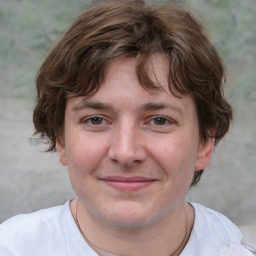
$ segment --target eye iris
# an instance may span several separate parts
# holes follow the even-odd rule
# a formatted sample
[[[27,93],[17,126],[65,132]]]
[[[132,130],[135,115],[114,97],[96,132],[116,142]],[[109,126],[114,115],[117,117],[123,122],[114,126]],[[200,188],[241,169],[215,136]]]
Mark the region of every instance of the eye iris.
[[[102,118],[98,117],[95,117],[91,118],[91,123],[94,125],[98,125],[102,124]]]
[[[159,125],[164,125],[166,123],[166,119],[161,117],[158,117],[154,119],[154,124]]]

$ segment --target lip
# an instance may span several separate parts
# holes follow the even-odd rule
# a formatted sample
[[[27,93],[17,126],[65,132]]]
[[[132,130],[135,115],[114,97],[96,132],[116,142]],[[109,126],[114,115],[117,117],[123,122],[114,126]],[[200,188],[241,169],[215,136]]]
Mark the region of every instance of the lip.
[[[149,186],[155,182],[157,180],[145,177],[136,176],[132,177],[113,176],[109,176],[99,179],[102,181],[106,184],[115,189],[122,191],[135,191],[143,189]]]

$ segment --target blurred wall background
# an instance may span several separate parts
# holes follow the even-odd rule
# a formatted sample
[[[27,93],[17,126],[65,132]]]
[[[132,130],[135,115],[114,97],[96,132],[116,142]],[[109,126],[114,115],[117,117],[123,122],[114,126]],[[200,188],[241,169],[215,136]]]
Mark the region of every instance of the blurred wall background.
[[[0,222],[16,214],[29,212],[63,203],[74,196],[68,177],[67,170],[59,164],[57,154],[43,153],[43,146],[30,144],[29,138],[33,134],[32,113],[35,95],[35,76],[40,65],[51,49],[76,16],[86,8],[88,1],[82,0],[65,0],[59,1],[43,0],[0,0],[0,200],[1,204],[0,213]],[[217,147],[211,165],[204,174],[199,185],[191,189],[188,195],[188,200],[200,202],[225,214],[239,225],[250,225],[256,222],[256,130],[256,0],[186,0],[177,2],[181,2],[187,5],[198,14],[205,25],[209,35],[222,56],[228,68],[228,79],[226,89],[226,93],[234,109],[234,121],[228,136]]]

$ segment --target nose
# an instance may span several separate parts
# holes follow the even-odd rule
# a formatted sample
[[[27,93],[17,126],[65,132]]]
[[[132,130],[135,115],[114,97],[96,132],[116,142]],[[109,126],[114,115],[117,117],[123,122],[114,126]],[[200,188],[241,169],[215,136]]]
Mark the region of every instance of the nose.
[[[115,127],[109,149],[108,156],[110,160],[120,164],[120,165],[128,167],[133,165],[137,163],[143,162],[146,158],[146,152],[141,134],[138,127],[128,122],[124,122],[116,127]]]

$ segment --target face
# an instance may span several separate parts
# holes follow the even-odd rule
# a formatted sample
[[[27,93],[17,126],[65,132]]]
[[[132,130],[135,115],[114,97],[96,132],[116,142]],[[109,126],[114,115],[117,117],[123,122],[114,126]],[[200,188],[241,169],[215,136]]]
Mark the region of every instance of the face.
[[[81,97],[70,98],[67,102],[63,136],[57,140],[58,151],[61,163],[68,166],[71,182],[86,211],[104,223],[119,227],[146,226],[172,215],[184,204],[185,196],[190,186],[194,171],[203,169],[208,165],[213,147],[213,140],[200,144],[197,115],[194,103],[190,95],[179,98],[174,97],[168,90],[168,60],[160,55],[153,55],[150,61],[149,73],[154,74],[151,78],[159,84],[158,90],[149,91],[142,88],[137,80],[135,72],[135,58],[119,58],[110,63],[106,71],[106,78],[98,92],[89,98]]]

